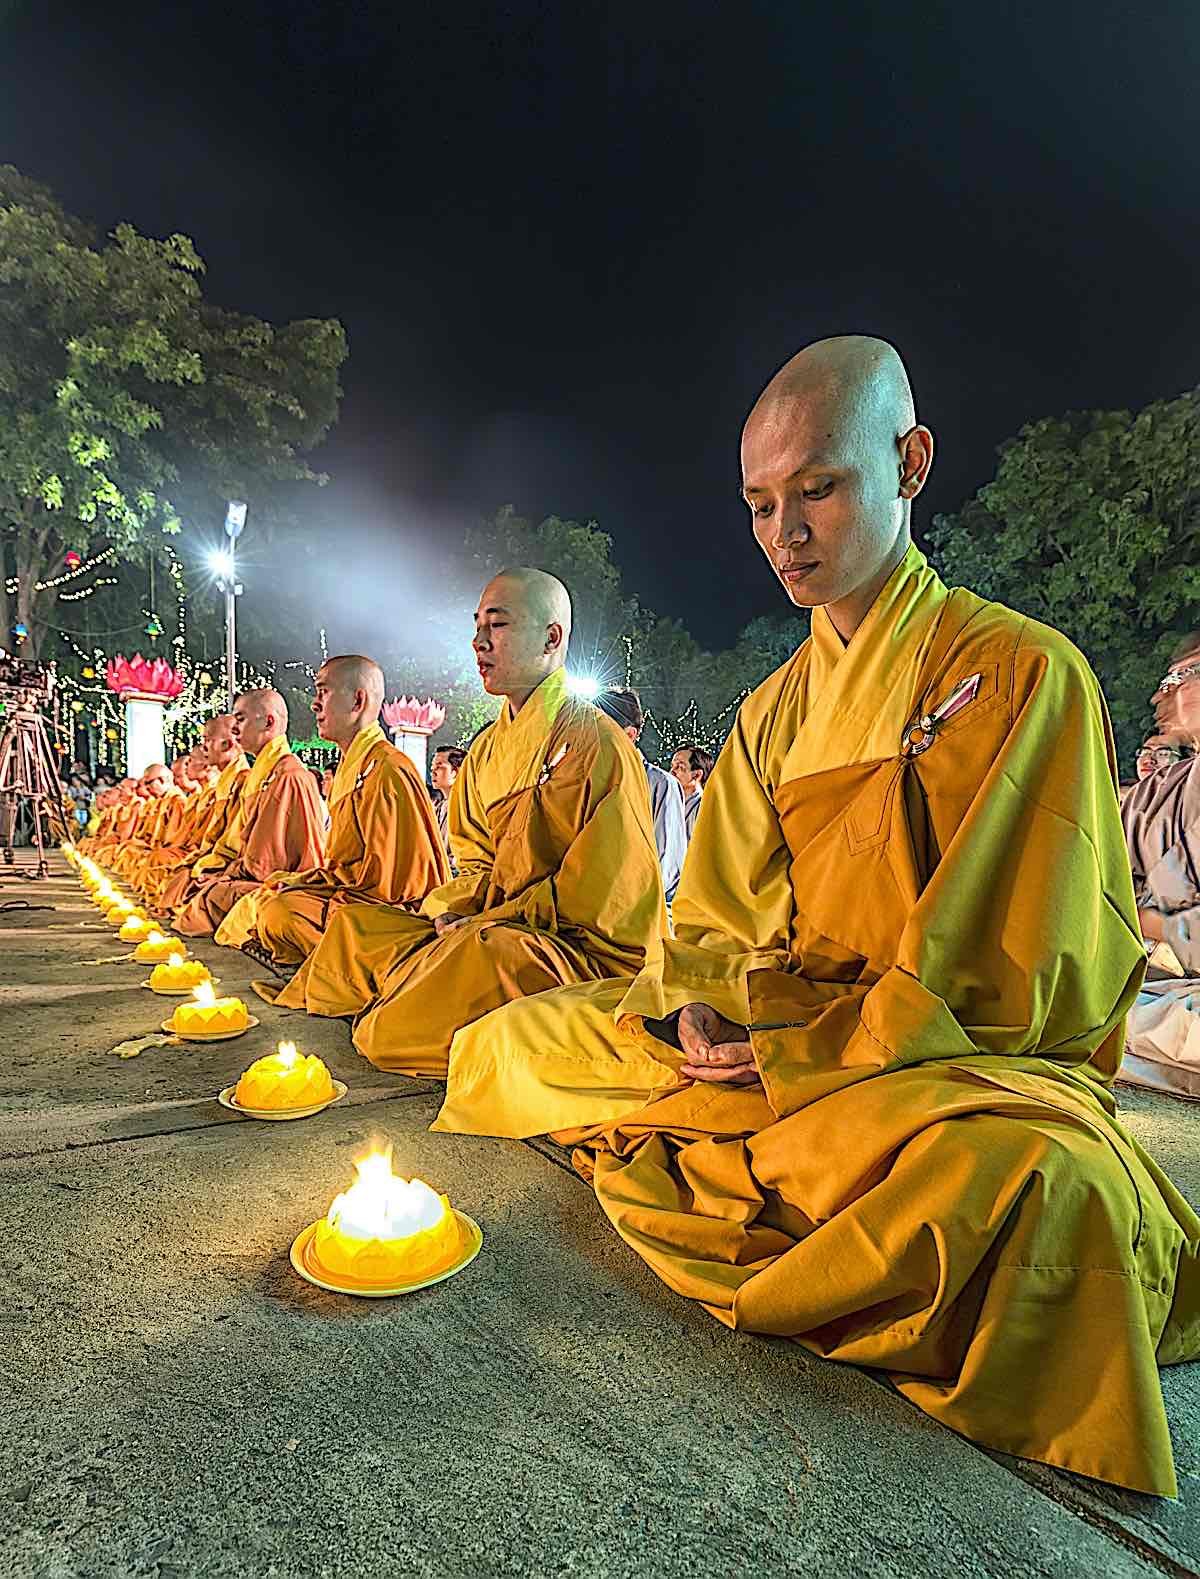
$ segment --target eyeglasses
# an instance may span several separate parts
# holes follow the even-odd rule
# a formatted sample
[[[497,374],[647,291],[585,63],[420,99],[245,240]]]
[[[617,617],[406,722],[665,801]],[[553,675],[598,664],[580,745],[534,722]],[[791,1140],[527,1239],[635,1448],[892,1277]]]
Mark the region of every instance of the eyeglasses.
[[[1138,762],[1152,761],[1161,766],[1169,765],[1185,759],[1184,751],[1173,748],[1150,748],[1139,751],[1136,758]]]
[[[1200,662],[1194,662],[1174,669],[1167,674],[1159,684],[1158,689],[1159,694],[1168,693],[1177,689],[1190,680],[1200,675]]]

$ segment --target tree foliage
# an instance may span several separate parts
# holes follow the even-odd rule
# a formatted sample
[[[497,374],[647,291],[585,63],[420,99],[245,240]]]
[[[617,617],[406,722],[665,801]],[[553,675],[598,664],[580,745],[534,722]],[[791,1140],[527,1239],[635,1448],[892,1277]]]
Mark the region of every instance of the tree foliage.
[[[186,236],[152,239],[122,223],[101,246],[82,222],[64,212],[51,193],[9,167],[0,167],[0,526],[5,578],[16,577],[16,598],[0,592],[4,644],[18,621],[30,631],[26,654],[37,656],[45,629],[53,626],[57,590],[37,585],[52,578],[65,550],[111,542],[126,559],[153,552],[156,533],[175,533],[188,516],[216,517],[224,498],[245,498],[266,518],[283,483],[323,481],[304,459],[336,419],[346,336],[334,320],[298,322],[280,327],[206,303],[200,289],[203,262]]]
[[[1180,635],[1200,624],[1200,395],[1189,393],[1138,411],[1089,411],[1035,422],[1002,447],[995,478],[957,513],[936,518],[930,536],[931,555],[946,577],[1061,629],[1081,648],[1098,674],[1110,705],[1123,766],[1128,768],[1139,741],[1153,721],[1147,703]]]

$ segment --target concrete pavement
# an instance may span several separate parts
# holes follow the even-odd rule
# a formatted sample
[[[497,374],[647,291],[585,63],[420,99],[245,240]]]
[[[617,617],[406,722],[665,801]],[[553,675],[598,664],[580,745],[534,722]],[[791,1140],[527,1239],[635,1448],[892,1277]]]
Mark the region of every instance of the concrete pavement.
[[[428,1134],[437,1086],[380,1075],[353,1053],[345,1025],[291,1016],[254,1002],[263,1024],[239,1041],[199,1048],[157,1047],[121,1061],[112,1046],[154,1028],[170,1004],[141,988],[148,972],[128,964],[85,964],[121,949],[69,875],[29,884],[0,874],[0,1331],[0,1575],[59,1576],[648,1575],[1185,1575],[1200,1572],[1200,1366],[1165,1372],[1181,1482],[1181,1500],[1166,1504],[987,1454],[931,1423],[870,1374],[818,1361],[792,1345],[733,1334],[662,1286],[607,1228],[589,1192],[553,1147]],[[296,1279],[286,1258],[291,1240],[352,1178],[352,1159],[375,1139],[393,1141],[398,1171],[419,1173],[481,1224],[486,1240],[479,1258],[452,1282],[402,1299],[361,1302],[325,1294]],[[287,1033],[351,1085],[349,1102],[305,1122],[275,1125],[244,1122],[216,1106],[215,1092]],[[1200,1108],[1129,1094],[1125,1116],[1192,1200],[1200,1199]],[[202,944],[196,951],[238,993],[256,972],[238,956]],[[4,911],[13,899],[53,909]]]

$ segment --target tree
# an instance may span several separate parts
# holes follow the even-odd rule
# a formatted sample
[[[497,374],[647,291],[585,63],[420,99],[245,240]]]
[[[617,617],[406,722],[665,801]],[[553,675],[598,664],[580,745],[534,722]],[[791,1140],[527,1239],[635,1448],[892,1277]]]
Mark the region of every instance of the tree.
[[[344,331],[335,319],[299,322],[279,327],[204,302],[198,282],[204,265],[187,236],[151,239],[122,223],[103,246],[43,188],[10,167],[0,167],[0,526],[5,588],[0,595],[1,645],[18,624],[28,632],[25,654],[38,657],[60,593],[50,585],[66,551],[110,542],[124,559],[142,559],[187,517],[216,518],[224,498],[245,498],[265,522],[276,509],[283,483],[324,481],[303,459],[337,419],[339,369],[347,353]]]
[[[1200,624],[1200,399],[1195,392],[1152,404],[1140,412],[1090,411],[1034,422],[1001,448],[996,477],[956,514],[936,517],[929,538],[931,556],[946,576],[1062,630],[1081,648],[1098,674],[1109,703],[1123,763],[1128,764],[1152,720],[1147,703],[1180,635]]]

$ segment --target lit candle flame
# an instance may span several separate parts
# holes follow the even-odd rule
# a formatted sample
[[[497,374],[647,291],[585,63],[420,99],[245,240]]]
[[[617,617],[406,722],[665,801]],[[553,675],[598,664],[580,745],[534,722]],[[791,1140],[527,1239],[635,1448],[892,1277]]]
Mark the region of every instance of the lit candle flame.
[[[281,1042],[278,1047],[277,1054],[278,1061],[286,1068],[291,1069],[297,1063],[298,1053],[295,1044],[291,1042]]]
[[[193,997],[198,1005],[211,1007],[216,1001],[216,995],[211,981],[205,981],[196,986],[193,990]]]
[[[166,936],[157,929],[151,929],[146,941],[151,944],[161,944],[166,942]]]
[[[183,956],[178,953],[172,953],[169,957],[169,966],[177,968],[183,965]]]
[[[403,1237],[436,1226],[443,1218],[445,1209],[440,1198],[420,1179],[406,1180],[393,1175],[390,1145],[383,1153],[376,1151],[356,1162],[357,1180],[351,1188],[334,1199],[327,1216],[329,1225],[349,1237],[359,1239]]]

